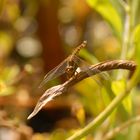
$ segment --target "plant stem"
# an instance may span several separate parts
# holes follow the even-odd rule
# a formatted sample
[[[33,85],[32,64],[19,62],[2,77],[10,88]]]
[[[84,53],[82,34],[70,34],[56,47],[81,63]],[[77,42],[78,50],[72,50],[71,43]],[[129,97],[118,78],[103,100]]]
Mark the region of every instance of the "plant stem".
[[[130,16],[127,12],[125,19],[124,31],[123,36],[122,46],[121,59],[124,59],[125,61],[126,57],[127,51],[129,43],[130,35]]]
[[[140,4],[139,0],[133,0],[132,3],[132,27],[134,27],[136,23],[137,19],[136,18],[138,12],[139,4]]]
[[[101,122],[102,124],[103,122],[113,111],[122,101],[123,99],[127,97],[127,96],[130,92],[133,87],[137,84],[139,78],[138,78],[140,75],[140,71],[138,67],[132,78],[132,79],[128,82],[126,90],[122,93],[120,94],[116,97],[115,98],[106,109],[95,118],[95,120],[94,120],[81,130],[80,130],[66,140],[78,140],[83,137],[94,131],[100,124],[101,126]]]
[[[123,130],[128,128],[135,123],[139,123],[140,121],[140,116],[138,116],[129,120],[117,127],[108,132],[107,134],[103,136],[103,140],[108,140],[114,138],[119,132],[120,134],[122,130],[123,132]]]
[[[106,109],[95,118],[95,120],[94,120],[81,130],[75,133],[74,135],[67,139],[68,140],[78,140],[83,137],[85,136],[96,129],[100,124],[101,126],[101,124],[113,111],[121,102],[128,94],[128,92],[125,92],[121,94],[114,99]]]
[[[129,45],[130,47],[130,42],[131,38],[130,40],[131,25],[131,18],[132,20],[131,13],[130,4],[128,1],[127,3],[122,0],[120,0],[121,5],[124,7],[125,13],[124,29],[123,34],[122,43],[122,47],[120,59],[122,59],[126,60],[128,49]],[[124,73],[123,73],[120,71],[118,71],[117,79],[118,79],[122,78]]]

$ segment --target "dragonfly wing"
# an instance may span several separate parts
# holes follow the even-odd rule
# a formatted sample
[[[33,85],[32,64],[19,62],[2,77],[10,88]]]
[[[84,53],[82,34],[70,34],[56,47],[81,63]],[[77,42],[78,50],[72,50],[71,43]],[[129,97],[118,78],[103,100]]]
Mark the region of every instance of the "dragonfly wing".
[[[83,64],[83,66],[79,68],[82,69],[80,70],[87,71],[88,76],[89,75],[92,75],[94,73],[89,69],[90,65],[91,64],[89,64],[83,60],[76,56],[75,55],[74,61],[78,66],[79,64],[78,65],[79,62]],[[110,80],[110,77],[108,73],[106,72],[101,72],[101,71],[97,69],[95,73],[99,73],[99,74],[102,78],[106,80]],[[99,80],[98,83],[95,79],[95,81],[99,84]]]
[[[67,65],[67,58],[63,61],[57,66],[46,74],[43,80],[40,84],[39,87],[42,87],[43,86],[49,81],[56,78],[61,75],[65,73],[65,69]]]

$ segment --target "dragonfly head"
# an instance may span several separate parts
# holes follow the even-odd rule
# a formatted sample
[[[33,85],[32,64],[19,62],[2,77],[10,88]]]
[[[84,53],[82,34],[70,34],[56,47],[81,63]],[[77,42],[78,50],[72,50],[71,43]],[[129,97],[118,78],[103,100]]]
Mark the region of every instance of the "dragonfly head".
[[[72,77],[75,73],[77,68],[77,65],[73,64],[75,65],[68,65],[66,68],[65,72],[67,76],[68,79]]]
[[[68,78],[72,77],[74,75],[75,71],[74,67],[72,66],[68,66],[65,71],[67,75]]]

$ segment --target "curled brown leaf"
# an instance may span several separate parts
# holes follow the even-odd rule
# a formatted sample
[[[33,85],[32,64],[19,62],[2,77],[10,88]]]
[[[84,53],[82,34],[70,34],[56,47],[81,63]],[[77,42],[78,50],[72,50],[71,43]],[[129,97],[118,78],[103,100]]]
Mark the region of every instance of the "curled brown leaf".
[[[116,69],[126,69],[132,72],[133,73],[137,66],[134,61],[122,60],[112,60],[114,61],[109,61],[98,63],[99,64],[89,66],[86,70],[82,70],[75,76],[72,77],[68,80],[62,84],[52,87],[45,91],[45,92],[41,97],[38,102],[33,112],[29,115],[27,119],[31,119],[34,116],[41,110],[43,106],[53,99],[55,97],[63,93],[70,87],[82,80],[93,75],[95,75],[102,72],[107,71],[113,70]],[[88,73],[88,68],[92,72],[90,76]]]

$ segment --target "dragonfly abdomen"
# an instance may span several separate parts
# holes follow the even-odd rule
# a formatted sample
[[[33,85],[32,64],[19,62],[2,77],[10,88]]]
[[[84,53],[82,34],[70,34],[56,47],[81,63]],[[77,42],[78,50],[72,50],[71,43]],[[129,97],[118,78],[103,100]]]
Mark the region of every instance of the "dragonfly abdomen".
[[[72,61],[72,59],[73,59],[75,55],[77,55],[82,48],[86,47],[87,43],[87,41],[83,41],[83,43],[81,44],[76,48],[75,49],[71,55],[70,57],[70,61]]]
[[[67,66],[65,72],[67,76],[68,79],[74,75],[76,71],[76,70],[78,67],[78,66],[75,62],[75,57],[79,52],[79,51],[87,45],[87,41],[83,41],[83,43],[78,46],[68,58],[67,61]]]

